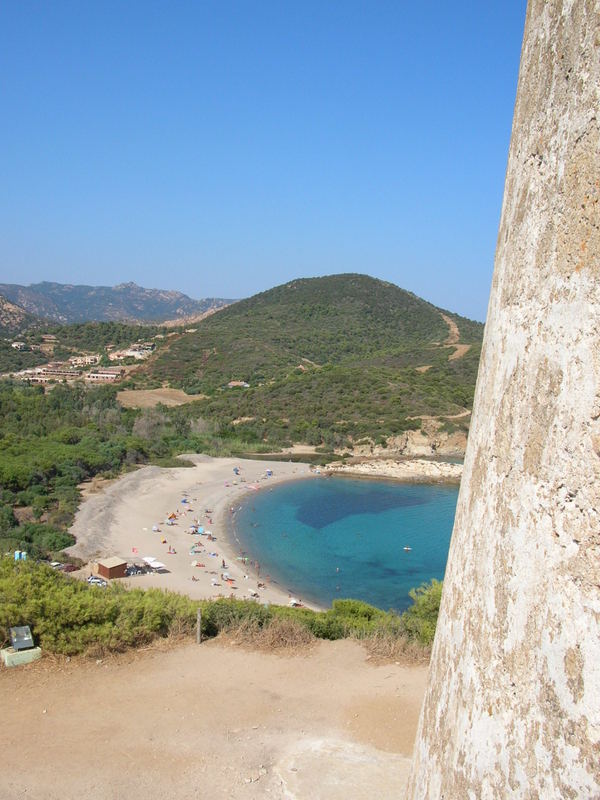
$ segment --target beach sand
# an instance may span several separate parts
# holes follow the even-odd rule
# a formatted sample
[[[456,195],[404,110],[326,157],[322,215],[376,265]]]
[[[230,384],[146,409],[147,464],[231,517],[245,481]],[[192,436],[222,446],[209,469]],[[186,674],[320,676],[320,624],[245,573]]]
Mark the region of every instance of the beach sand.
[[[141,563],[144,557],[153,557],[166,565],[166,570],[122,579],[129,587],[158,587],[175,591],[200,599],[228,596],[251,598],[250,591],[257,592],[259,602],[287,604],[291,596],[299,598],[295,587],[280,586],[250,563],[240,562],[240,548],[229,536],[229,522],[245,494],[268,491],[281,482],[299,478],[316,479],[309,464],[227,458],[213,458],[202,455],[184,455],[185,459],[194,462],[194,468],[172,468],[144,467],[102,487],[97,494],[85,494],[71,530],[78,542],[66,551],[87,561],[109,556],[118,556],[129,562]],[[205,535],[192,535],[187,531],[195,519],[217,539],[211,542]],[[170,513],[178,514],[171,527],[165,523]],[[190,555],[190,547],[199,542],[200,553]],[[225,571],[234,580],[230,583],[220,577]],[[240,476],[234,474],[234,467],[240,467]],[[267,477],[267,470],[272,470],[272,477]],[[152,532],[155,525],[161,531]],[[192,566],[192,561],[204,566]],[[259,581],[266,586],[258,588]]]
[[[224,646],[217,640],[198,645],[183,644],[164,651],[164,645],[100,660],[47,658],[26,667],[0,670],[0,705],[3,719],[0,742],[5,767],[0,773],[0,798],[40,800],[197,800],[203,798],[298,800],[398,800],[403,799],[427,672],[426,666],[377,665],[367,662],[365,650],[356,641],[319,642],[312,650],[289,657]]]

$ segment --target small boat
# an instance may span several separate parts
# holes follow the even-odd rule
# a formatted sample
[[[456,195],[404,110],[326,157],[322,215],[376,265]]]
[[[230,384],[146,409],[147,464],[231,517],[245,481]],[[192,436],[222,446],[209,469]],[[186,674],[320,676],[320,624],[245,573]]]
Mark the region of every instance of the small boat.
[[[404,551],[408,552],[412,550],[413,549],[409,546],[404,546]]]

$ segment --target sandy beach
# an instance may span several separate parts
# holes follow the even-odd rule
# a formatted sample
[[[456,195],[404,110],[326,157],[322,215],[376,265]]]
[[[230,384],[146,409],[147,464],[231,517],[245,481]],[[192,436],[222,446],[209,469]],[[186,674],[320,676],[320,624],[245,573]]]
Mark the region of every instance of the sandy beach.
[[[255,564],[241,562],[240,548],[229,538],[228,521],[239,507],[241,499],[248,493],[268,491],[281,482],[300,478],[319,479],[308,464],[284,462],[211,457],[202,455],[185,455],[185,459],[194,463],[194,467],[171,468],[143,467],[105,486],[97,493],[87,495],[81,505],[71,529],[78,542],[67,551],[87,561],[109,556],[118,556],[128,561],[141,563],[145,557],[153,557],[166,565],[164,570],[122,579],[127,585],[141,587],[158,587],[179,592],[198,599],[232,596],[248,599],[252,597],[260,602],[287,604],[291,596],[298,597],[295,588],[279,586],[262,572],[259,577]],[[196,520],[203,529],[203,535],[190,535],[189,530]],[[234,468],[240,468],[240,475],[234,474]],[[171,513],[176,516],[166,524]],[[198,552],[189,553],[193,545]],[[226,572],[230,580],[221,578]]]
[[[112,482],[100,483],[95,493],[93,485],[87,489],[71,530],[78,542],[67,551],[91,563],[80,576],[87,576],[98,558],[117,556],[131,563],[143,563],[144,558],[152,557],[166,566],[162,569],[121,580],[129,586],[164,588],[202,599],[233,596],[265,603],[288,604],[291,598],[299,599],[308,607],[319,608],[303,600],[299,587],[280,585],[251,560],[252,553],[245,557],[238,542],[232,538],[230,523],[246,495],[268,491],[281,482],[298,479],[322,480],[329,474],[408,481],[430,481],[459,482],[463,465],[420,459],[378,459],[343,465],[337,464],[316,471],[307,463],[210,457],[196,454],[183,456],[195,467],[169,468],[143,467]],[[192,535],[190,530],[197,523],[203,533]]]

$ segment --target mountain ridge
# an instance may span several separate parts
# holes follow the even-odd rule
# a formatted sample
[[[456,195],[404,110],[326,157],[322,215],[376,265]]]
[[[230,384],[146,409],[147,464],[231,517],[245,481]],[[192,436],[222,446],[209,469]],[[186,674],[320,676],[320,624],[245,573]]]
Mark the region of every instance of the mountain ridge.
[[[45,281],[26,286],[17,284],[0,284],[0,294],[11,303],[20,307],[26,312],[46,320],[67,324],[92,321],[117,321],[137,323],[187,320],[200,317],[213,309],[224,307],[233,301],[221,298],[206,298],[196,301],[184,293],[173,290],[148,289],[131,282],[122,283],[115,286],[93,286],[85,284],[63,284],[55,282]]]
[[[17,335],[24,330],[39,327],[41,322],[36,316],[31,314],[20,306],[12,302],[0,294],[0,336],[10,336]]]

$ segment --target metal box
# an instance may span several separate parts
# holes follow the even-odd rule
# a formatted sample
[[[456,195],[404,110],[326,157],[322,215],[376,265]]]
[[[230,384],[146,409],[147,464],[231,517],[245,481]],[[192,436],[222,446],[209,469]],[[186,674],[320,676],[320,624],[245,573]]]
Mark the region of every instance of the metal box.
[[[33,638],[29,626],[18,626],[10,628],[11,643],[15,651],[20,651],[35,647],[34,646]]]

